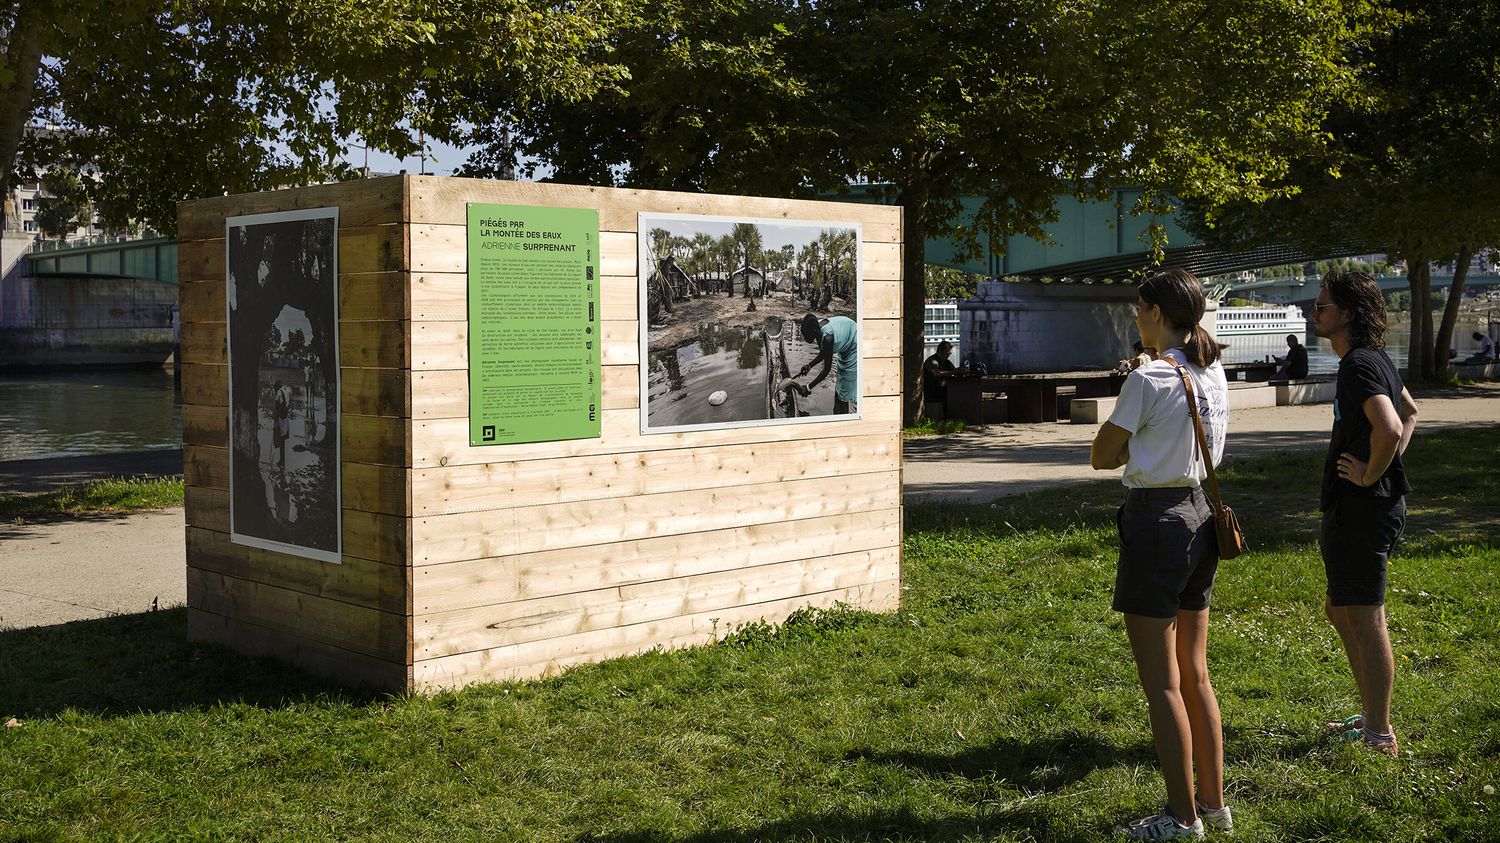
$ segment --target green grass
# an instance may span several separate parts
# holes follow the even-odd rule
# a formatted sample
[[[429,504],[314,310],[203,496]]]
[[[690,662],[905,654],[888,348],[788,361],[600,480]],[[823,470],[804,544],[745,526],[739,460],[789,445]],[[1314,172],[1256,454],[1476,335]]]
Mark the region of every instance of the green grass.
[[[903,434],[908,437],[923,436],[946,435],[961,432],[965,429],[965,422],[961,419],[933,419],[924,417],[918,420],[916,425],[903,428]]]
[[[1118,485],[1102,483],[977,505],[908,509],[905,606],[890,616],[846,610],[801,613],[784,627],[748,626],[718,646],[611,661],[536,683],[484,686],[427,698],[349,695],[276,665],[185,642],[182,610],[0,633],[0,720],[15,715],[24,725],[0,732],[0,840],[85,839],[727,841],[781,840],[1080,841],[1104,839],[1113,824],[1157,809],[1165,797],[1120,619],[1109,611]],[[1221,566],[1208,651],[1225,716],[1228,789],[1242,841],[1500,840],[1500,769],[1500,551],[1500,428],[1419,436],[1408,453],[1416,485],[1407,542],[1394,564],[1389,605],[1398,672],[1394,717],[1405,754],[1394,760],[1326,738],[1318,724],[1358,709],[1342,652],[1321,613],[1322,573],[1316,549],[1318,455],[1298,454],[1235,462],[1224,471],[1227,497],[1246,522],[1253,552]]]
[[[110,478],[62,488],[52,492],[23,495],[16,494],[0,495],[0,520],[29,519],[102,513],[111,513],[162,508],[182,505],[184,498],[182,478]]]

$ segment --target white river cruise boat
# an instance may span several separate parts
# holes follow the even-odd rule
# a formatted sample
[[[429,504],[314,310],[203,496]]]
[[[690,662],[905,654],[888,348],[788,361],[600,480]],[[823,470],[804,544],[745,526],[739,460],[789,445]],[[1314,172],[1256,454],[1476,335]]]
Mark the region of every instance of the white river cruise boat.
[[[1235,336],[1304,334],[1306,330],[1306,319],[1301,307],[1293,305],[1278,307],[1220,307],[1217,312],[1216,333],[1219,337]]]

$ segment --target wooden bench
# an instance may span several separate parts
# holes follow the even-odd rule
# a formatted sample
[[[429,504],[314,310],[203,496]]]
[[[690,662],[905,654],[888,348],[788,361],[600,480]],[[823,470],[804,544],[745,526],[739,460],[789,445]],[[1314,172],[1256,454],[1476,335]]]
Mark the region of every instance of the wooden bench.
[[[1008,421],[1025,423],[1056,422],[1058,417],[1058,387],[1073,386],[1076,390],[1072,403],[1075,407],[1080,400],[1116,395],[1125,378],[1125,374],[1111,370],[1088,370],[1068,372],[985,376],[982,380],[981,389],[986,392],[1004,391],[1007,396]]]

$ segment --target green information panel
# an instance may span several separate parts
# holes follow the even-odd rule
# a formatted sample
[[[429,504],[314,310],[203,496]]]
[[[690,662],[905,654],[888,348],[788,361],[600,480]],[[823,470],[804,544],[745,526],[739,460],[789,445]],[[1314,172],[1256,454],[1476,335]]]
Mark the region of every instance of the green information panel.
[[[482,204],[467,205],[470,433],[470,445],[506,444],[600,437],[601,372],[599,321],[599,219],[597,210]]]

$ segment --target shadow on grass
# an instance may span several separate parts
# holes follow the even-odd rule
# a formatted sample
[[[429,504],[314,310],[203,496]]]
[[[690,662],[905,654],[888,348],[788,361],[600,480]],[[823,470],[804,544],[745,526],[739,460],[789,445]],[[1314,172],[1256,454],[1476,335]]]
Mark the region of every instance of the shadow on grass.
[[[69,710],[112,716],[203,708],[226,702],[276,708],[308,699],[340,699],[360,704],[377,698],[377,694],[347,690],[272,661],[246,657],[213,645],[187,641],[186,609],[181,608],[32,628],[0,630],[0,717],[39,718]]]
[[[676,837],[654,830],[607,835],[586,835],[574,838],[581,843],[738,843],[790,840],[827,841],[945,841],[988,839],[1050,840],[1059,843],[1090,843],[1110,839],[1108,827],[1085,828],[1070,822],[1065,809],[1049,809],[1022,799],[1012,803],[980,803],[973,812],[934,818],[907,809],[810,813],[794,815],[779,821],[740,831],[710,831],[688,836]]]
[[[1500,544],[1500,499],[1488,491],[1494,486],[1490,472],[1500,450],[1500,428],[1489,426],[1450,429],[1414,437],[1404,461],[1415,490],[1408,500],[1407,542],[1442,536]],[[1285,451],[1225,460],[1219,472],[1225,502],[1235,510],[1247,532],[1252,552],[1275,552],[1304,548],[1317,542],[1321,521],[1319,498],[1324,457],[1323,453]],[[1116,508],[1125,494],[1117,481],[1101,481],[1010,496],[990,504],[915,503],[907,505],[907,536],[961,529],[1001,537],[1034,532],[1055,532],[1077,527],[1113,531]]]
[[[1028,790],[1052,790],[1067,786],[1083,779],[1095,770],[1124,764],[1155,763],[1156,755],[1153,746],[1147,740],[1128,747],[1120,747],[1089,734],[1071,732],[1028,741],[1002,737],[989,745],[954,754],[939,754],[916,752],[879,752],[855,751],[849,754],[848,760],[862,760],[905,767],[932,776],[955,775],[972,779],[999,779]]]

